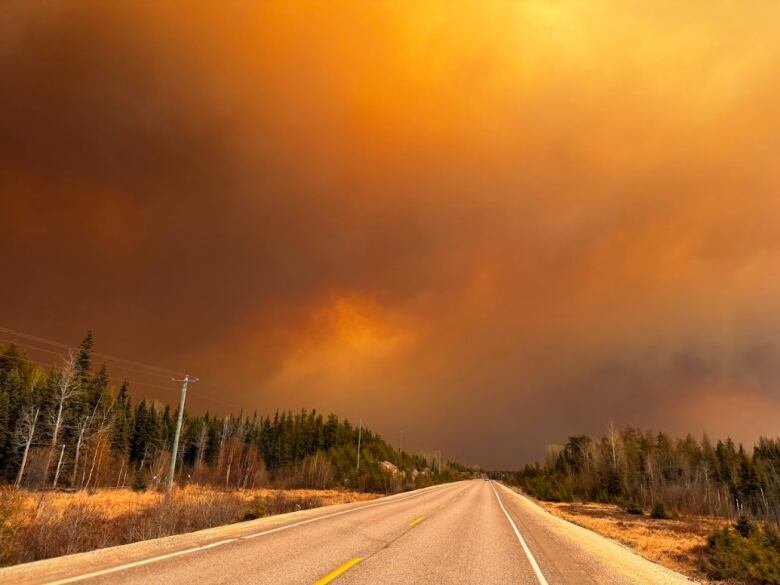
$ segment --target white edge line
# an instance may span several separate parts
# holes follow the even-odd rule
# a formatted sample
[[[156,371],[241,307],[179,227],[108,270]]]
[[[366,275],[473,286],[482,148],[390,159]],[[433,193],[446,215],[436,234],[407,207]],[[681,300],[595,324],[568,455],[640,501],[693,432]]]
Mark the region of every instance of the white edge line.
[[[144,565],[171,558],[203,550],[212,548],[233,542],[238,538],[232,538],[217,542],[170,553],[142,560],[84,574],[55,581],[47,582],[47,585],[62,585],[112,573],[131,568]]]
[[[452,484],[441,484],[422,489],[406,496],[365,505],[287,525],[254,534],[222,540],[217,542],[178,551],[126,564],[45,583],[45,585],[64,585],[144,565],[195,552],[212,548],[240,540],[250,539],[281,531],[299,526],[377,506],[390,504],[414,498],[439,488],[445,487]]]
[[[504,506],[502,501],[494,485],[493,480],[490,483],[495,494],[501,509],[512,527],[516,536],[519,541],[528,560],[540,584],[541,585],[549,585],[541,570],[535,558],[531,552],[526,542],[519,531],[514,521],[509,514]]]

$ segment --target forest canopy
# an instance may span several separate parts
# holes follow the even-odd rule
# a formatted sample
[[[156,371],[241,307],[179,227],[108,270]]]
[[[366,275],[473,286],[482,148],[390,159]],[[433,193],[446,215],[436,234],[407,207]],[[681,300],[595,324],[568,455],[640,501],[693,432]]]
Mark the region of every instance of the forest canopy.
[[[115,388],[105,364],[93,368],[94,335],[90,331],[77,349],[63,358],[61,367],[45,368],[33,361],[16,345],[9,345],[0,350],[0,479],[30,488],[84,488],[132,486],[138,489],[161,486],[168,473],[177,412],[166,404],[145,400],[132,401],[127,380]],[[214,485],[228,489],[254,487],[271,483],[284,487],[325,488],[339,486],[372,491],[389,492],[451,479],[466,468],[432,457],[410,454],[390,445],[378,435],[333,414],[325,416],[313,410],[279,412],[269,415],[239,413],[222,416],[190,414],[185,409],[175,479],[179,484],[194,483]],[[356,466],[360,438],[360,469]]]
[[[657,514],[676,513],[705,514],[732,518],[743,516],[780,522],[780,439],[761,438],[751,451],[728,438],[714,443],[705,435],[700,441],[689,435],[684,438],[674,437],[662,432],[642,431],[630,426],[618,431],[611,423],[606,434],[598,439],[583,435],[570,437],[563,446],[551,446],[543,463],[527,465],[519,471],[507,473],[508,479],[540,499],[555,501],[581,500],[620,503],[633,510],[653,511]]]

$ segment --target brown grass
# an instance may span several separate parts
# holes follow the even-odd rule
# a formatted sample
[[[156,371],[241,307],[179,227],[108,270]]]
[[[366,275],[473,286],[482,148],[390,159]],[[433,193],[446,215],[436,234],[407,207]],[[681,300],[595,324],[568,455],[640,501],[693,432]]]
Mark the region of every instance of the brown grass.
[[[29,518],[34,518],[35,510],[43,506],[59,511],[86,503],[107,519],[112,519],[125,514],[156,506],[163,502],[165,494],[151,490],[138,492],[127,489],[101,489],[94,491],[84,491],[72,493],[64,492],[44,492],[40,493],[21,491],[22,505]],[[379,496],[376,494],[335,490],[296,489],[278,490],[267,488],[227,492],[205,487],[189,486],[175,491],[177,497],[183,497],[192,502],[198,502],[203,499],[209,499],[230,493],[242,501],[249,503],[257,496],[267,498],[274,496],[281,490],[289,499],[305,499],[315,497],[320,499],[322,505],[329,505],[371,500]]]
[[[0,565],[9,565],[203,529],[241,521],[247,519],[328,505],[374,499],[377,495],[335,490],[281,490],[261,489],[227,492],[206,488],[192,487],[176,490],[171,501],[166,502],[163,494],[155,492],[135,492],[128,490],[103,490],[74,493],[55,492],[33,493],[7,487],[0,489]]]
[[[626,545],[642,556],[696,580],[704,580],[698,565],[701,549],[705,544],[707,535],[713,530],[724,525],[727,521],[710,517],[690,516],[674,520],[655,520],[647,516],[629,514],[616,505],[593,503],[554,503],[537,501],[539,505],[557,516]]]

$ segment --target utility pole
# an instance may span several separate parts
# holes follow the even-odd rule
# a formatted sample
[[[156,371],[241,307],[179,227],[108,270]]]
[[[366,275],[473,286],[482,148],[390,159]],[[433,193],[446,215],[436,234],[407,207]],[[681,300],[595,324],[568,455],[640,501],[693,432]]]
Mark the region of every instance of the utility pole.
[[[357,470],[359,473],[360,461],[361,442],[362,428],[362,419],[359,419],[358,445],[357,452]]]
[[[183,413],[185,404],[187,388],[189,382],[197,382],[199,378],[190,378],[187,373],[184,379],[172,379],[172,381],[178,382],[182,382],[181,396],[173,445],[172,447],[171,460],[168,477],[166,494],[166,498],[170,498],[172,494],[177,455],[183,418]]]

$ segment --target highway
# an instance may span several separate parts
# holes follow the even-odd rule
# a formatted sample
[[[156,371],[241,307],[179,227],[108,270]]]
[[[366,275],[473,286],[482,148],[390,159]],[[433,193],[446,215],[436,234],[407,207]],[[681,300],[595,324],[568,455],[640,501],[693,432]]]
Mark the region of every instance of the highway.
[[[371,501],[309,510],[188,534],[42,561],[0,570],[0,583],[22,585],[45,583],[63,585],[67,583],[145,585],[151,583],[178,585],[213,584],[383,584],[518,584],[539,585],[578,584],[691,584],[686,578],[639,557],[625,547],[550,515],[526,498],[495,482],[472,480],[428,488]]]

